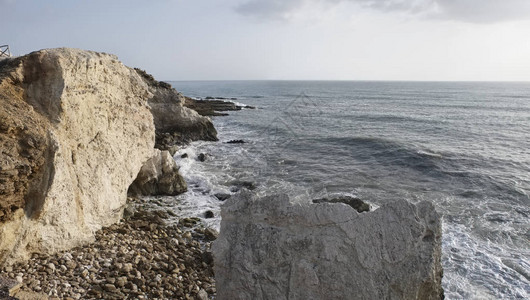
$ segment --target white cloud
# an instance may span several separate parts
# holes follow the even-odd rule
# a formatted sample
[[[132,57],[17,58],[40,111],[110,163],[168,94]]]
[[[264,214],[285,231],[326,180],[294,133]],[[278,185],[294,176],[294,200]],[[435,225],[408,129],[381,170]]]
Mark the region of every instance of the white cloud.
[[[249,0],[236,7],[236,11],[244,15],[254,16],[259,18],[280,19],[289,19],[290,16],[311,6],[326,5],[335,5],[346,2],[355,4],[364,9],[385,12],[399,12],[417,16],[422,18],[455,20],[473,23],[490,23],[514,20],[519,20],[530,19],[530,0]]]

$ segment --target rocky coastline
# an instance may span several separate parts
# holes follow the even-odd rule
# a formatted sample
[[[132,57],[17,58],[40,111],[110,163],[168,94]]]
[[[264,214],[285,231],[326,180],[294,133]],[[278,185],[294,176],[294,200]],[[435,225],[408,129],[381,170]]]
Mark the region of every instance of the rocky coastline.
[[[157,195],[179,195],[188,189],[173,156],[178,149],[196,140],[217,141],[217,133],[209,116],[216,116],[250,107],[237,104],[226,98],[208,97],[204,100],[185,97],[166,83],[157,81],[145,71],[124,66],[114,55],[74,49],[61,48],[42,50],[20,57],[0,61],[0,229],[0,299],[337,299],[352,298],[443,299],[441,284],[441,221],[433,206],[427,203],[411,204],[404,200],[393,202],[374,211],[359,199],[318,199],[294,206],[285,195],[258,197],[253,182],[240,182],[236,196],[215,194],[223,202],[221,232],[205,227],[199,219],[176,215],[170,208],[176,203],[141,197]],[[240,139],[228,143],[246,143]]]
[[[129,206],[125,218],[118,223],[99,230],[93,243],[51,255],[34,254],[29,261],[2,268],[0,273],[18,283],[12,295],[19,299],[202,299],[208,299],[216,293],[213,274],[213,260],[210,250],[210,242],[216,238],[217,233],[211,229],[202,227],[198,220],[184,218],[176,224],[168,223],[168,218],[173,214],[171,210],[147,208],[145,200],[139,199],[129,199]]]
[[[0,94],[1,110],[0,143],[2,154],[0,165],[0,298],[15,295],[16,299],[101,299],[146,298],[205,299],[214,292],[211,254],[207,254],[209,240],[216,234],[212,229],[205,230],[197,220],[170,225],[164,220],[172,212],[138,207],[142,200],[126,201],[126,195],[175,195],[185,192],[187,187],[171,155],[180,147],[194,140],[216,141],[217,134],[211,120],[183,106],[184,97],[167,84],[157,81],[144,71],[125,67],[112,55],[74,49],[61,48],[37,51],[22,57],[6,59],[0,62]],[[131,217],[121,218],[124,207],[139,208]],[[39,207],[35,207],[35,192],[40,194]],[[45,174],[49,179],[44,186],[41,180]],[[96,212],[100,213],[96,220],[92,215]],[[63,187],[54,193],[54,186]],[[112,172],[121,172],[120,176],[114,176]],[[68,176],[57,176],[67,171]],[[109,184],[116,186],[109,191]]]

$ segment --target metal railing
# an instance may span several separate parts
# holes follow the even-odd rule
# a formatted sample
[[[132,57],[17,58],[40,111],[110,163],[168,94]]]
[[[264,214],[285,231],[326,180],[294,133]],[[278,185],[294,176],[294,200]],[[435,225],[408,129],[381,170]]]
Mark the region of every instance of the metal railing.
[[[1,45],[0,48],[0,57],[11,57],[10,48],[9,50],[9,45]]]

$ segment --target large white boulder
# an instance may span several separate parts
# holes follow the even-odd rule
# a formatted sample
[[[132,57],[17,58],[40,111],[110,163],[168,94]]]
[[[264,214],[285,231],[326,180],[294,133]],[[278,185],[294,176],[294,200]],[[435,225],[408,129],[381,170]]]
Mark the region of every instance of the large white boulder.
[[[142,167],[137,177],[128,189],[128,194],[132,196],[166,195],[177,195],[187,191],[187,185],[184,179],[179,172],[179,168],[175,161],[168,151],[161,151],[158,149],[154,149],[153,155]]]
[[[423,202],[415,205],[403,200],[387,203],[373,212],[359,213],[349,206],[341,203],[301,204],[292,204],[286,195],[270,196],[261,198],[245,193],[237,197],[232,197],[222,208],[222,218],[220,236],[213,244],[217,299],[418,299],[439,299],[444,296],[441,284],[441,233],[440,218],[431,203]]]
[[[60,48],[43,50],[21,57],[4,60],[0,63],[0,113],[6,116],[0,129],[0,145],[2,152],[0,174],[0,210],[3,217],[0,221],[0,264],[26,259],[31,252],[49,253],[72,247],[93,239],[95,231],[120,220],[126,200],[127,189],[135,178],[144,162],[153,155],[154,139],[154,123],[147,102],[150,96],[146,84],[135,71],[125,66],[113,55],[75,49]]]

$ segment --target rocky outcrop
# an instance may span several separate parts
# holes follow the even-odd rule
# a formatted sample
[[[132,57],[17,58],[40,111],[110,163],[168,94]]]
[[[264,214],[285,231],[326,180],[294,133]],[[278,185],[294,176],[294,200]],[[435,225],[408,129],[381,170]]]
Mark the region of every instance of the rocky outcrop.
[[[183,96],[168,84],[164,82],[156,81],[151,75],[140,69],[135,69],[147,83],[152,96],[148,101],[153,115],[156,131],[156,147],[161,150],[172,150],[172,145],[179,145],[198,140],[217,141],[217,133],[210,119],[200,115],[195,111],[183,106],[185,100]]]
[[[217,288],[217,299],[439,299],[444,296],[441,284],[441,231],[440,218],[431,203],[423,202],[415,205],[403,200],[389,203],[372,212],[359,214],[351,207],[342,203],[292,204],[286,195],[259,198],[244,192],[240,197],[231,197],[222,208],[221,232],[213,247],[215,262],[214,266]]]
[[[94,52],[63,48],[37,51],[25,56],[0,60],[0,264],[25,259],[32,252],[50,253],[69,248],[93,239],[95,231],[119,220],[126,201],[126,192],[143,164],[151,156],[154,144],[154,124],[147,102],[150,95],[146,84],[135,71],[126,67],[118,61],[116,56]]]
[[[168,151],[161,151],[155,148],[155,153],[142,167],[137,177],[129,188],[128,194],[132,196],[145,195],[177,195],[187,191],[187,186],[185,180],[178,172],[179,168],[173,158]]]
[[[254,107],[246,105],[239,105],[235,103],[230,101],[220,100],[215,99],[227,99],[225,98],[219,98],[207,97],[206,100],[199,100],[188,97],[185,97],[184,105],[189,108],[193,109],[203,116],[226,116],[226,113],[218,113],[221,111],[238,111],[244,108],[254,109]]]

